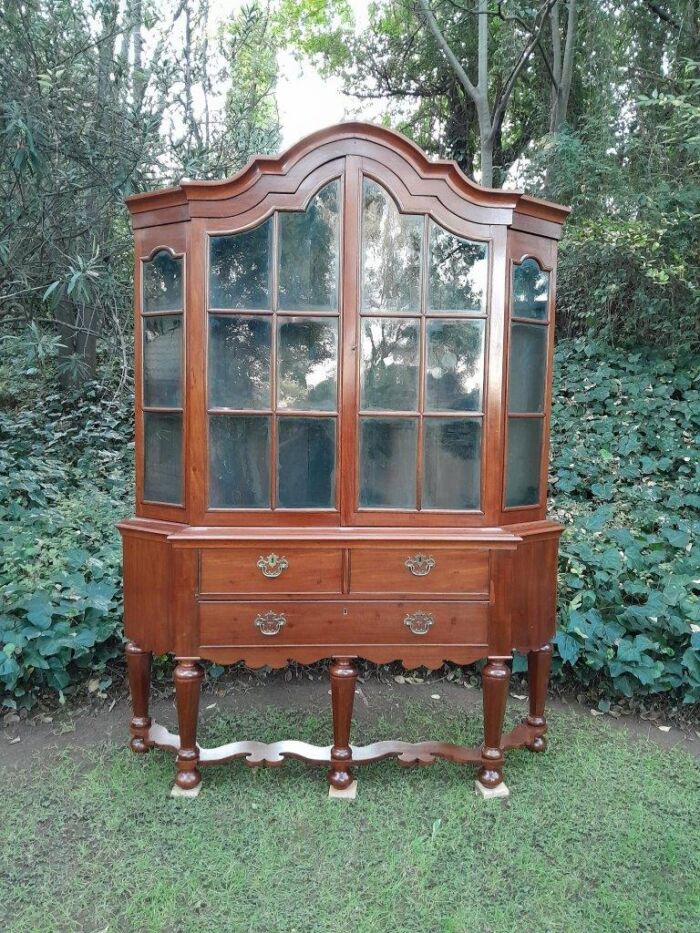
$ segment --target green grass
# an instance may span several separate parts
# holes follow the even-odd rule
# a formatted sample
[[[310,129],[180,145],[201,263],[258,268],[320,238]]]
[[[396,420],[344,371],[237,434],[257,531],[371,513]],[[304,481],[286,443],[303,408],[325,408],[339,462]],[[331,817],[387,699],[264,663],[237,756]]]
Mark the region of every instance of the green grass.
[[[698,931],[700,925],[700,779],[695,762],[683,752],[668,752],[580,716],[561,714],[553,720],[551,746],[546,755],[512,752],[506,765],[511,801],[482,801],[472,793],[473,770],[439,763],[430,768],[400,770],[392,761],[361,769],[357,801],[328,801],[323,771],[292,763],[253,772],[240,763],[204,771],[205,786],[198,800],[170,800],[167,794],[173,775],[172,758],[161,751],[140,757],[114,745],[37,760],[31,770],[1,774],[4,812],[0,834],[0,893],[4,931],[265,931],[354,931],[418,933],[433,931],[586,931]],[[205,739],[297,736],[326,743],[326,720],[272,711],[218,723]],[[404,737],[442,736],[455,741],[475,741],[477,723],[411,705]],[[372,738],[391,737],[397,724],[373,723]],[[358,727],[355,741],[371,738]]]

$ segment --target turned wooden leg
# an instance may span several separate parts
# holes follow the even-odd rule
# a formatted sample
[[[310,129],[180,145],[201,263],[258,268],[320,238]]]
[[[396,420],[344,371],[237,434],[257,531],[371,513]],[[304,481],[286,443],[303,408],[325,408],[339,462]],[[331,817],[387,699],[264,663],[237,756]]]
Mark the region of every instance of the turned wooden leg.
[[[499,658],[489,658],[482,672],[483,705],[484,719],[484,743],[481,750],[482,764],[478,774],[478,780],[484,787],[493,788],[503,783],[503,754],[501,746],[502,731],[507,699],[510,670],[504,660]]]
[[[331,767],[328,773],[328,779],[331,785],[338,789],[344,789],[350,786],[353,780],[353,776],[349,766],[352,756],[350,744],[350,729],[358,671],[351,658],[334,658],[330,668],[333,727],[333,745],[331,749]]]
[[[129,726],[131,735],[130,746],[134,753],[145,753],[150,750],[149,739],[149,733],[151,725],[151,719],[149,715],[149,700],[152,656],[151,652],[141,650],[134,642],[128,641],[125,647],[126,660],[133,715]]]
[[[204,673],[202,666],[194,659],[178,660],[174,675],[180,743],[176,764],[177,769],[176,782],[177,786],[184,790],[191,790],[197,787],[201,781],[201,776],[197,766],[199,759],[199,750],[196,739],[200,692],[200,688]]]
[[[529,713],[525,722],[536,731],[531,741],[526,745],[532,752],[543,752],[546,748],[546,737],[547,725],[544,713],[551,664],[552,646],[548,644],[537,650],[528,652],[528,677]]]

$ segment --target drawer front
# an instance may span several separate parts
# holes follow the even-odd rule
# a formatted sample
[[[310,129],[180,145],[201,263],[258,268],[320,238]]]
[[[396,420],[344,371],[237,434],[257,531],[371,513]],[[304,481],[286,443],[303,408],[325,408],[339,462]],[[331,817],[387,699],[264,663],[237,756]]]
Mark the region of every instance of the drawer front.
[[[488,603],[440,602],[432,603],[408,601],[395,603],[379,602],[316,602],[269,602],[200,603],[200,641],[203,646],[230,646],[325,645],[337,647],[355,645],[388,644],[436,644],[487,645]]]
[[[342,593],[343,555],[342,549],[326,549],[272,548],[263,544],[257,548],[206,549],[201,552],[200,580],[200,592],[205,595],[226,594],[297,594]]]
[[[350,578],[350,588],[353,593],[444,594],[458,593],[486,597],[489,591],[489,554],[488,550],[452,549],[441,549],[405,546],[396,548],[358,549],[351,551]]]

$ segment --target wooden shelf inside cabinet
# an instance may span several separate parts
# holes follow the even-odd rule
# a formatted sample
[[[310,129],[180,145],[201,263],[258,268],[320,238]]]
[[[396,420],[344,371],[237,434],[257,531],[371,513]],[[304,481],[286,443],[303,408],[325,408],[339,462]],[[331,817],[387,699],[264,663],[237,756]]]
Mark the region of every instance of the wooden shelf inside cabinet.
[[[545,748],[544,702],[555,621],[556,558],[560,527],[545,517],[557,244],[568,209],[515,192],[485,189],[471,182],[454,163],[430,161],[410,140],[385,128],[349,122],[313,134],[276,158],[256,158],[235,177],[218,182],[192,182],[128,198],[135,240],[136,512],[119,525],[124,547],[125,632],[133,707],[132,748],[139,753],[157,745],[177,752],[176,793],[196,794],[203,766],[243,757],[251,764],[279,764],[288,756],[327,766],[331,786],[348,788],[354,767],[394,755],[403,766],[440,758],[479,766],[478,786],[503,793],[503,752],[511,747]],[[197,744],[197,716],[204,661],[278,667],[330,658],[332,712],[327,749],[291,740],[268,745],[243,741],[207,751]],[[475,750],[435,742],[350,745],[350,725],[358,659],[432,668],[484,659],[484,743]],[[148,700],[152,652],[174,654],[179,736],[151,722]],[[512,651],[527,653],[530,687],[529,714],[511,734],[501,734]]]

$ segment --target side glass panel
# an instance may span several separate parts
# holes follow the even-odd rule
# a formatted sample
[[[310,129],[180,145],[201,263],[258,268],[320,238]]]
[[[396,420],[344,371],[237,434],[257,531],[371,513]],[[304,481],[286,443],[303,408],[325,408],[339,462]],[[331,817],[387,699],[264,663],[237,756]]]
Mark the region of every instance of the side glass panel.
[[[258,409],[270,409],[270,403],[271,318],[267,316],[249,317],[225,315],[209,315],[208,377],[209,406],[213,408]]]
[[[446,321],[433,319],[427,322],[426,401],[426,410],[435,411],[448,410],[481,411],[484,374],[484,321]]]
[[[224,309],[263,310],[270,309],[270,280],[273,218],[269,218],[253,229],[230,235],[209,237],[209,307]]]
[[[239,416],[218,415],[209,417],[209,492],[210,506],[214,508],[268,508],[270,504],[269,445],[270,435],[269,416]]]
[[[279,317],[278,322],[278,338],[277,351],[278,363],[277,384],[278,408],[283,409],[335,411],[337,406],[337,360],[338,324],[337,319]]]
[[[547,351],[547,327],[517,323],[513,323],[511,327],[510,364],[508,380],[509,413],[543,413],[544,403]]]
[[[182,403],[182,314],[176,315],[160,315],[143,318],[143,402],[144,406],[179,408]]]
[[[280,508],[332,508],[335,496],[335,419],[328,417],[306,418],[287,417],[278,419],[277,427],[278,437],[277,504]]]
[[[512,313],[514,317],[525,317],[537,320],[548,320],[549,273],[541,269],[537,262],[531,258],[527,258],[520,264],[514,267],[512,287],[513,292],[512,307]]]
[[[168,251],[162,250],[155,254],[152,259],[143,263],[142,306],[143,313],[147,313],[163,311],[180,311],[183,307],[182,257],[172,257]]]
[[[166,413],[144,412],[144,482],[143,497],[146,501],[173,504],[182,503],[182,419],[180,413]]]
[[[361,352],[361,409],[370,409],[404,411],[415,411],[418,407],[419,327],[418,321],[386,318],[363,318],[362,323]]]
[[[429,283],[428,310],[452,313],[485,314],[488,271],[486,244],[461,239],[438,225],[430,222]]]
[[[360,507],[416,509],[417,418],[362,418],[361,423],[360,450],[360,494]]]
[[[508,422],[506,507],[513,507],[535,505],[539,502],[540,488],[540,465],[543,434],[543,419],[535,418],[511,418]]]
[[[478,508],[480,499],[481,419],[427,418],[424,423],[423,493],[422,506],[427,509],[465,510]]]
[[[305,212],[279,212],[279,309],[284,310],[335,311],[338,307],[339,240],[339,181],[334,181],[322,189],[312,200]]]
[[[391,197],[379,185],[365,177],[363,185],[362,240],[362,310],[403,312],[420,310],[420,278],[423,229],[424,223],[422,215],[410,215],[400,214]]]

